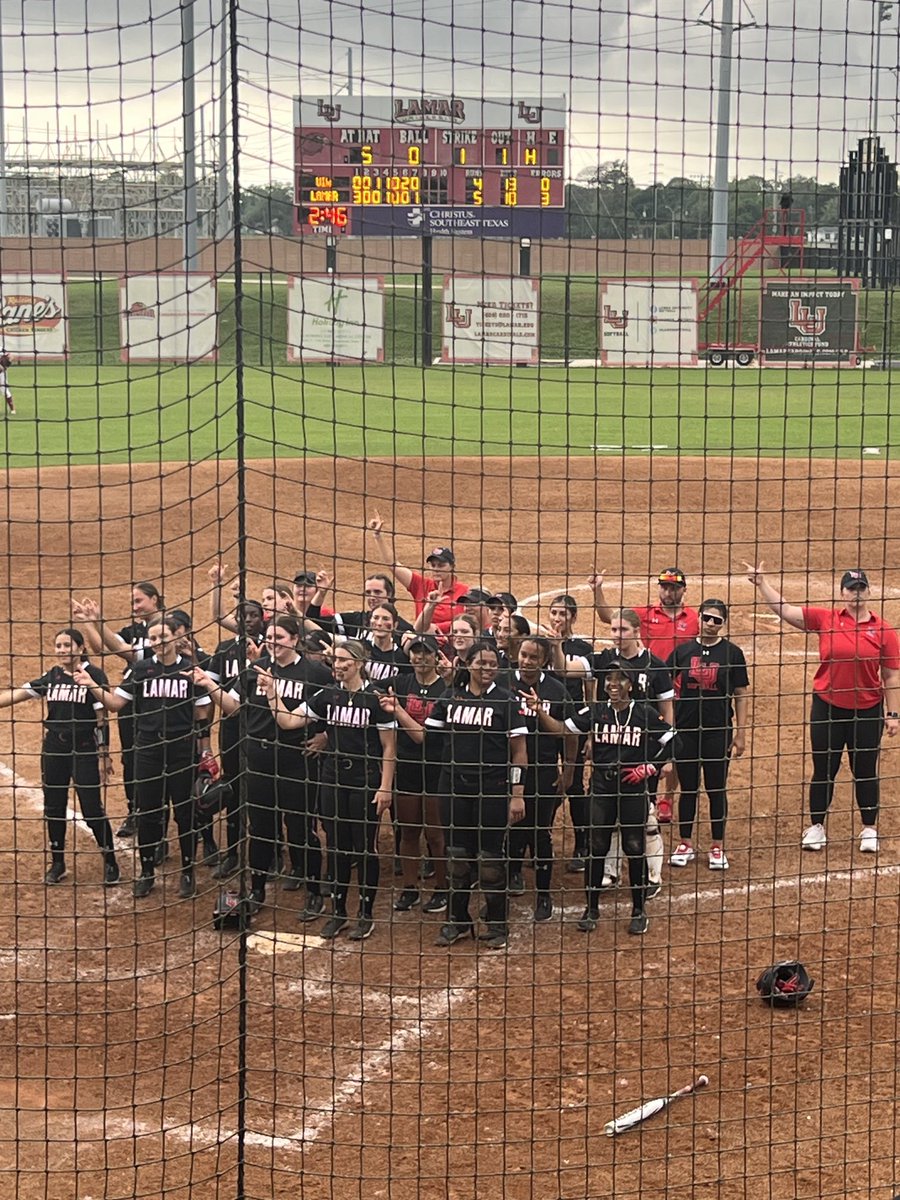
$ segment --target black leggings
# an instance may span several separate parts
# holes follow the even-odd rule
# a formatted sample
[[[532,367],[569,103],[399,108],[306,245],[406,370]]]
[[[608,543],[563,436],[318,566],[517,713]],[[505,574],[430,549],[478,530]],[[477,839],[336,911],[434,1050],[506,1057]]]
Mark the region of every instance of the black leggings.
[[[168,805],[171,801],[178,830],[182,869],[189,869],[193,864],[195,845],[194,803],[192,793],[194,777],[194,736],[144,746],[138,743],[135,748],[135,806],[138,819],[138,841],[142,873],[153,874],[156,848],[163,838],[168,820]]]
[[[560,800],[556,785],[558,776],[557,767],[544,764],[527,767],[525,778],[525,816],[522,822],[510,827],[508,841],[511,873],[520,872],[526,851],[530,848],[535,866],[535,884],[537,892],[547,892],[550,888],[553,860],[551,829]]]
[[[588,851],[589,835],[588,829],[590,804],[589,795],[585,792],[584,779],[584,750],[587,740],[586,735],[579,735],[578,740],[573,781],[568,790],[569,807],[572,824],[575,832],[575,848],[576,856],[585,857]]]
[[[220,757],[223,775],[231,784],[231,794],[225,806],[227,847],[229,852],[238,854],[242,830],[240,805],[241,763],[239,716],[235,715],[223,718],[219,726],[219,739]]]
[[[380,864],[376,845],[380,819],[373,801],[381,778],[379,773],[359,782],[353,772],[339,773],[337,782],[323,782],[321,786],[321,810],[330,858],[330,869],[333,875],[333,906],[335,914],[345,915],[353,862],[356,862],[361,916],[371,917],[380,879]]]
[[[128,813],[132,814],[136,811],[135,800],[135,721],[132,706],[129,702],[117,715],[117,725],[121,750],[121,758],[123,773],[123,785],[127,801]]]
[[[728,806],[726,786],[729,767],[732,736],[730,729],[689,729],[678,732],[675,751],[676,768],[681,789],[678,805],[679,832],[682,840],[692,841],[701,773],[709,801],[712,842],[721,843],[724,839]]]
[[[854,781],[854,791],[863,826],[875,826],[879,807],[878,757],[884,725],[883,708],[881,704],[868,709],[850,710],[833,706],[814,693],[810,716],[810,734],[813,762],[813,773],[809,793],[810,815],[813,824],[823,824],[832,801],[835,779],[840,769],[843,749],[847,749],[849,762]]]
[[[590,797],[590,855],[588,861],[586,887],[588,908],[598,909],[605,860],[610,848],[612,833],[619,823],[622,848],[628,862],[633,912],[642,912],[644,908],[647,877],[645,850],[645,827],[648,815],[649,804],[646,790],[642,786],[640,790],[627,790],[623,788],[614,793],[596,792]]]
[[[70,780],[74,785],[83,817],[102,851],[111,853],[113,849],[112,831],[102,803],[98,755],[93,740],[74,746],[48,733],[43,742],[41,760],[41,773],[49,844],[54,859],[61,860],[65,849],[66,835],[66,814]]]
[[[506,923],[508,911],[508,865],[505,848],[509,817],[509,794],[498,794],[496,784],[491,791],[485,794],[472,788],[480,782],[475,774],[465,779],[442,777],[442,815],[446,833],[450,915],[452,921],[462,924],[471,923],[469,908],[470,891],[476,878],[484,895],[488,921],[492,923]]]
[[[284,821],[292,872],[306,880],[308,892],[318,892],[321,872],[321,848],[315,832],[315,818],[317,785],[299,748],[282,746],[271,742],[251,741],[247,753],[247,785],[251,886],[256,891],[264,890]]]

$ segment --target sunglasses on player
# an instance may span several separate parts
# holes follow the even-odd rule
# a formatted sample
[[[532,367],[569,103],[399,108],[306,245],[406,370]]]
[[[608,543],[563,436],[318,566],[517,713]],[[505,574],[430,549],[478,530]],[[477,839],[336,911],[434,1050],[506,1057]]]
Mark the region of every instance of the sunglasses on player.
[[[719,627],[725,624],[725,618],[721,615],[709,613],[701,613],[701,620],[705,623],[709,623]]]

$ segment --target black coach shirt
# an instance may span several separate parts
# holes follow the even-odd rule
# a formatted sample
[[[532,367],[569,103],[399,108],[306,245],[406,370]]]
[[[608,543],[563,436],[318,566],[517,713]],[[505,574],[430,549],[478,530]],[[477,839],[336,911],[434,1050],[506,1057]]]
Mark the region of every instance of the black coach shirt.
[[[544,671],[532,685],[522,680],[520,673],[516,670],[498,679],[499,685],[521,700],[520,693],[531,694],[538,696],[543,712],[563,723],[572,711],[572,702],[568,691],[560,679]],[[522,703],[520,709],[522,720],[528,730],[527,743],[528,762],[532,765],[555,765],[563,749],[562,738],[542,729],[537,715]]]
[[[286,730],[278,726],[267,695],[260,687],[260,674],[253,666],[242,672],[232,684],[229,693],[233,698],[246,704],[247,736],[255,740],[276,741],[283,745],[301,746],[319,730],[311,725],[302,728]],[[293,663],[281,666],[265,657],[259,663],[274,676],[276,689],[286,709],[292,712],[301,709],[305,700],[333,684],[333,678],[329,670],[320,662],[299,656]]]
[[[680,729],[731,729],[733,721],[732,699],[736,688],[749,688],[749,678],[744,655],[741,649],[726,638],[708,647],[695,639],[677,647],[668,661],[678,688],[678,697],[676,701],[676,726]]]
[[[68,741],[83,741],[92,736],[97,725],[96,712],[105,710],[103,704],[89,695],[87,687],[76,684],[72,676],[57,664],[40,677],[23,685],[23,689],[36,698],[46,698],[47,706],[44,724],[46,731]],[[86,661],[81,664],[98,686],[107,687],[109,682],[104,672],[93,664]]]
[[[196,685],[190,675],[192,663],[179,655],[173,664],[167,665],[155,657],[135,662],[128,676],[115,689],[116,695],[131,702],[136,725],[136,744],[144,745],[190,737],[193,733],[195,725],[194,706],[207,707],[211,702],[205,690]]]
[[[373,765],[380,763],[382,757],[381,730],[396,729],[396,718],[381,707],[378,693],[368,681],[355,692],[333,683],[301,705],[299,711],[324,723],[328,741],[325,778],[333,781],[338,773],[343,778],[347,771],[363,782]]]
[[[591,673],[598,682],[598,697],[604,700],[606,696],[605,688],[606,676],[612,664],[624,663],[633,681],[632,697],[637,700],[646,700],[658,707],[658,702],[674,699],[675,691],[670,673],[665,662],[645,647],[639,654],[630,658],[625,658],[614,649],[608,648],[590,656]]]
[[[598,702],[586,705],[565,722],[567,729],[574,733],[590,733],[592,737],[592,785],[594,792],[606,794],[630,788],[622,783],[620,773],[622,767],[650,763],[659,766],[669,758],[674,732],[651,704],[641,701],[633,701],[623,710],[617,711],[607,702]]]
[[[447,739],[445,760],[452,777],[479,778],[483,787],[492,792],[504,793],[508,790],[507,771],[510,762],[509,739],[516,736],[526,736],[528,732],[518,699],[493,683],[482,695],[476,696],[466,688],[454,688],[438,700],[431,714],[426,720],[426,728],[441,732]]]

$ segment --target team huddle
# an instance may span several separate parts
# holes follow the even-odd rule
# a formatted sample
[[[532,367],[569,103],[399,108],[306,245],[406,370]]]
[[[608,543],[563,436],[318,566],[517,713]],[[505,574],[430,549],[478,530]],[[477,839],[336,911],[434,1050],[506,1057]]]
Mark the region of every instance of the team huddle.
[[[199,646],[188,612],[167,608],[156,586],[142,581],[132,589],[132,621],[116,632],[88,597],[74,603],[72,625],[55,635],[56,665],[39,678],[0,693],[0,708],[40,697],[47,703],[41,765],[50,856],[47,885],[65,879],[66,804],[71,783],[103,858],[103,882],[114,887],[121,875],[101,789],[112,778],[109,714],[116,714],[128,811],[116,836],[135,840],[138,865],[132,886],[136,900],[150,896],[169,851],[170,814],[177,828],[179,897],[192,897],[201,865],[223,882],[247,867],[249,911],[262,909],[277,878],[284,890],[305,892],[297,916],[329,941],[343,933],[360,942],[373,934],[381,884],[380,830],[391,820],[394,840],[394,911],[443,914],[437,945],[477,936],[489,949],[507,946],[509,898],[525,893],[525,860],[534,867],[534,922],[553,917],[554,836],[562,840],[561,810],[568,805],[575,845],[565,870],[584,874],[585,905],[576,927],[588,934],[599,924],[602,897],[627,865],[632,935],[645,933],[666,858],[660,826],[677,821],[669,865],[682,870],[697,858],[694,835],[701,784],[709,803],[708,869],[725,871],[729,763],[747,749],[750,680],[743,651],[727,637],[728,605],[713,597],[693,609],[684,603],[688,580],[676,566],[659,573],[657,604],[617,609],[606,600],[603,572],[589,577],[596,614],[609,628],[612,645],[600,650],[577,633],[577,601],[561,590],[535,624],[520,613],[514,595],[461,582],[451,548],[435,547],[420,573],[401,563],[377,513],[367,527],[387,570],[365,577],[361,609],[338,613],[327,606],[334,580],[325,572],[300,571],[290,583],[276,580],[252,600],[228,588],[225,568],[213,565],[210,624],[227,634],[210,654]],[[861,851],[877,851],[878,753],[882,734],[900,731],[900,651],[895,631],[869,609],[869,583],[863,570],[847,571],[841,581],[841,607],[832,610],[787,604],[758,567],[748,565],[748,576],[772,610],[791,626],[819,633],[821,666],[815,680],[810,725],[814,768],[803,848],[818,851],[826,844],[825,822],[844,748],[848,751],[862,822]],[[120,659],[125,669],[115,686],[92,658]],[[410,594],[413,610],[405,620],[394,601],[397,584]],[[222,849],[215,838],[216,807],[200,801],[206,794],[220,796]],[[349,900],[355,870],[357,906],[351,921]]]

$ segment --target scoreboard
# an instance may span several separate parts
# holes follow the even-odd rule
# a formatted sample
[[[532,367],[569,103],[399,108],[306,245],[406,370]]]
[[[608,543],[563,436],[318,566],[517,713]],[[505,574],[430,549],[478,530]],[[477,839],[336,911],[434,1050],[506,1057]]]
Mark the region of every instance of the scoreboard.
[[[294,164],[295,227],[298,232],[329,231],[459,232],[468,224],[483,231],[495,225],[498,236],[515,232],[523,223],[510,218],[516,210],[556,210],[561,215],[565,205],[565,97],[488,100],[450,96],[396,98],[385,95],[295,99]],[[471,220],[454,221],[453,216],[471,213]],[[547,225],[560,226],[560,217]]]

